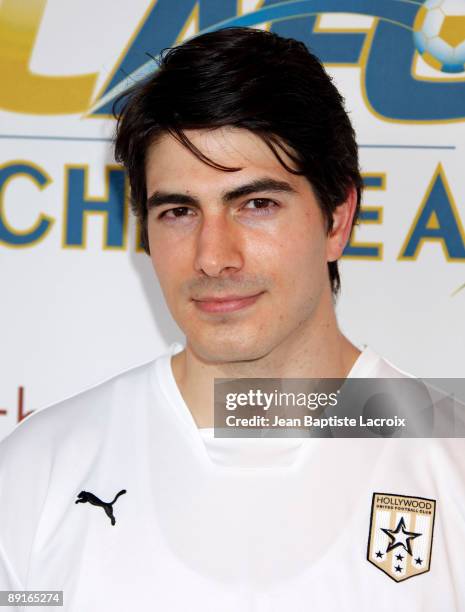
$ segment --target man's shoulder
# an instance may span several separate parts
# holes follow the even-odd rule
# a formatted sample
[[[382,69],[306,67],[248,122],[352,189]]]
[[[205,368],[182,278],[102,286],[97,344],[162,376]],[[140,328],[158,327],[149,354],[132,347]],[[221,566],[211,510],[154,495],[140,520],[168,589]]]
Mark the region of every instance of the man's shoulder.
[[[51,448],[62,439],[88,432],[96,432],[108,419],[112,410],[125,403],[130,401],[139,393],[146,393],[153,369],[158,358],[156,358],[113,375],[92,385],[73,395],[33,412],[17,425],[0,443],[0,453],[8,453],[27,449],[29,454],[42,450],[47,446]]]
[[[413,375],[401,369],[386,358],[383,357],[370,346],[365,346],[352,368],[349,377],[354,378],[414,378]]]
[[[8,503],[0,505],[0,578],[1,582],[2,565],[15,568],[10,583],[18,588],[25,583],[31,543],[37,534],[40,518],[46,503],[59,506],[78,492],[80,482],[87,479],[89,474],[98,472],[99,462],[107,449],[111,455],[112,443],[118,445],[119,437],[125,440],[131,420],[128,415],[143,412],[142,401],[146,406],[150,401],[150,388],[153,371],[157,358],[116,374],[85,389],[79,393],[32,413],[16,426],[0,443],[0,497],[7,499]]]

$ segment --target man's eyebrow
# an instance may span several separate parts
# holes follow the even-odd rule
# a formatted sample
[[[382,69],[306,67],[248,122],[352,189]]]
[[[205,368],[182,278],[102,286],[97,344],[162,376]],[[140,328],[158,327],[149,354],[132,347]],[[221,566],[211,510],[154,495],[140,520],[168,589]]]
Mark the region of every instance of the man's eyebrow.
[[[239,186],[222,194],[222,199],[224,203],[228,203],[239,198],[255,193],[262,192],[271,192],[276,193],[280,192],[295,193],[297,192],[288,182],[269,178],[260,178]],[[200,206],[200,200],[194,196],[180,193],[173,193],[161,191],[155,191],[147,200],[147,209],[149,209],[166,204],[189,205]]]
[[[272,192],[276,193],[279,192],[296,193],[296,190],[287,182],[269,178],[260,178],[252,181],[241,186],[239,186],[230,191],[224,192],[222,198],[225,203],[253,193],[262,192]]]
[[[155,191],[147,200],[147,210],[151,210],[149,209],[166,204],[189,205],[199,205],[199,200],[193,196],[185,194],[177,193],[172,193],[160,191]]]

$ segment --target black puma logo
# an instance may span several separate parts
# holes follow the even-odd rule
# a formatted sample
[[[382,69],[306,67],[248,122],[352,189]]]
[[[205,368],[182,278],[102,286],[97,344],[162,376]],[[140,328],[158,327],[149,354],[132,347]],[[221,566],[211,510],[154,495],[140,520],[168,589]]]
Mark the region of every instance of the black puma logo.
[[[113,510],[112,506],[120,495],[125,494],[127,491],[124,489],[117,493],[112,502],[104,502],[102,501],[92,493],[87,491],[82,491],[78,494],[78,498],[75,502],[76,504],[89,502],[93,505],[100,506],[105,510],[105,512],[110,519],[112,525],[115,525],[115,518],[113,514]]]

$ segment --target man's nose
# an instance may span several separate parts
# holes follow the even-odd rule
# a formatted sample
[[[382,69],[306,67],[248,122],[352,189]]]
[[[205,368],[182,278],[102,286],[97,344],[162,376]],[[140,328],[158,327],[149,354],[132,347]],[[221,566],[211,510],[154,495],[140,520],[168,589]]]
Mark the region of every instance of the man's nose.
[[[240,244],[239,229],[232,219],[228,218],[227,214],[219,213],[208,217],[204,217],[197,237],[195,267],[196,271],[200,272],[213,277],[221,275],[224,271],[231,272],[242,269],[243,264],[242,248]]]

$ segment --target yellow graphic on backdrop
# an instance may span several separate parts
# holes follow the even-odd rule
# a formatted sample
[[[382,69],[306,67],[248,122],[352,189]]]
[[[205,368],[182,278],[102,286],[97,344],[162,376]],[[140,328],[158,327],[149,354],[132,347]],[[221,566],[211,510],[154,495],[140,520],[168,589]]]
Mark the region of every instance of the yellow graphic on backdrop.
[[[89,107],[97,77],[96,73],[92,74],[69,76],[46,76],[32,73],[29,66],[35,42],[47,0],[30,0],[23,2],[16,0],[4,0],[0,5],[0,71],[2,75],[2,86],[0,90],[0,107],[13,112],[33,114],[63,114],[82,113]]]
[[[443,24],[439,33],[439,37],[443,39],[453,47],[456,47],[465,40],[465,16],[452,15],[445,17]]]

